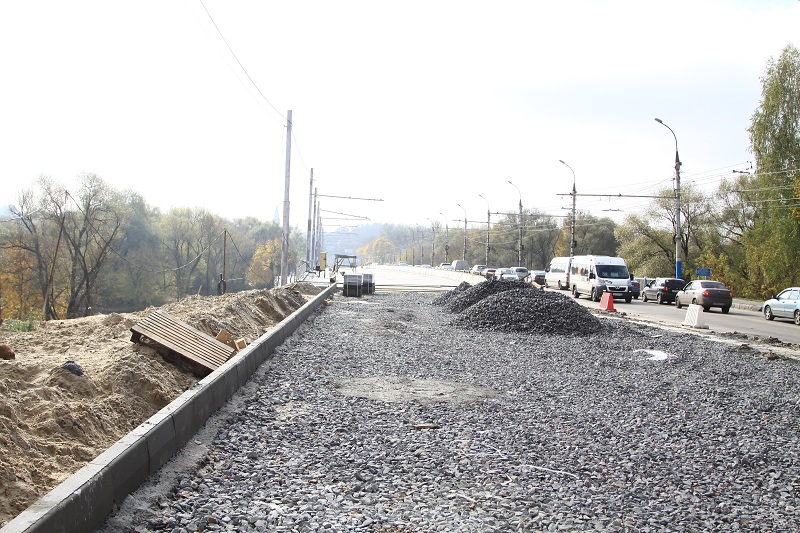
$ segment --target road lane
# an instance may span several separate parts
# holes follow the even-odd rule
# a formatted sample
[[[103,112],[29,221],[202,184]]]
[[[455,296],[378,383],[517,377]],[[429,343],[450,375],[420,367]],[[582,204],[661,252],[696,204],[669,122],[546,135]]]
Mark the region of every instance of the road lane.
[[[773,321],[766,321],[760,311],[733,307],[728,314],[723,314],[718,307],[699,314],[700,323],[708,325],[710,331],[725,333],[737,333],[764,338],[772,337],[786,343],[800,344],[800,328],[788,320],[777,319]],[[408,287],[419,286],[440,286],[442,290],[447,290],[458,285],[459,281],[455,280],[452,272],[429,269],[418,272],[410,268],[379,267],[370,269],[359,269],[359,272],[369,272],[374,274],[376,286],[383,284]],[[680,326],[686,318],[688,308],[678,309],[673,305],[659,305],[653,302],[646,302],[635,300],[628,304],[621,300],[615,300],[615,307],[618,311],[634,318],[671,326]],[[599,304],[581,296],[576,302],[589,308],[597,309]],[[474,275],[474,283],[480,282],[481,278]],[[559,291],[568,296],[568,291]]]
[[[800,327],[795,325],[789,320],[782,320],[766,321],[760,311],[732,307],[728,314],[723,314],[719,308],[713,308],[707,312],[699,312],[699,323],[708,325],[711,331],[730,333],[738,333],[765,338],[772,337],[787,343],[800,344]],[[680,309],[672,305],[635,300],[628,304],[621,300],[615,300],[615,309],[619,312],[623,312],[632,317],[673,326],[680,326],[686,319],[688,307]],[[598,308],[599,304],[586,298],[579,298],[578,302],[590,308]]]

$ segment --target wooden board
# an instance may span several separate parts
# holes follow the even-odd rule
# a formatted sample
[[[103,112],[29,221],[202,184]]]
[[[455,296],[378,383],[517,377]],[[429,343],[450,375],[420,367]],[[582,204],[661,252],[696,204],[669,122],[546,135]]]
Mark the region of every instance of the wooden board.
[[[131,341],[142,344],[145,339],[151,341],[207,369],[213,371],[224,363],[235,353],[236,349],[208,335],[160,310],[158,310],[136,323],[131,329],[132,334]]]

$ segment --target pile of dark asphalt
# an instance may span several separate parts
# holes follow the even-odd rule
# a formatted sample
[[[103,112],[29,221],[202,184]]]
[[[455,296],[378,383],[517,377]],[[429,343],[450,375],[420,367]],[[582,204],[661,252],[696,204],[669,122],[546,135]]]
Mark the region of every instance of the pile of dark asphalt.
[[[451,324],[468,328],[510,332],[573,333],[586,335],[598,333],[602,328],[600,320],[587,309],[574,301],[574,299],[563,294],[539,289],[530,284],[504,280],[492,280],[473,285],[463,283],[455,289],[436,298],[432,303],[457,314]]]
[[[468,305],[435,305],[432,294],[382,293],[356,298],[337,296],[299,328],[195,440],[205,451],[183,469],[172,468],[132,495],[109,521],[103,531],[549,531],[707,531],[730,530],[797,531],[800,508],[800,383],[796,361],[689,331],[664,329],[605,316],[581,315],[561,299],[513,288],[487,294]],[[556,322],[557,327],[485,327],[465,317],[487,316],[506,312],[498,323]],[[469,289],[460,288],[442,299],[465,299]],[[566,330],[562,314],[584,326]]]

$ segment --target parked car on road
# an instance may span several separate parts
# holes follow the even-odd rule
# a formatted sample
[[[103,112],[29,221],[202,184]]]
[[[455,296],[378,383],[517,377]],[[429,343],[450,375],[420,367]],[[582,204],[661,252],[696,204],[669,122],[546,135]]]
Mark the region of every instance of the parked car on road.
[[[642,289],[642,299],[644,302],[651,301],[655,301],[659,304],[668,303],[674,303],[677,293],[685,287],[686,283],[683,279],[675,278],[655,278],[647,283]]]
[[[496,269],[494,268],[487,268],[489,267],[482,269],[481,274],[482,276],[489,280],[494,279]]]
[[[722,282],[707,280],[696,280],[689,283],[680,291],[676,294],[676,305],[679,309],[688,304],[696,304],[702,306],[705,311],[709,311],[711,307],[721,307],[722,313],[728,313],[732,304],[732,293]]]
[[[527,279],[530,275],[530,273],[528,269],[524,267],[511,267],[519,281],[523,281]]]
[[[544,286],[546,283],[546,272],[541,270],[535,270],[531,272],[532,278],[532,282]]]
[[[482,275],[482,271],[488,267],[485,265],[474,265],[470,270],[470,274],[475,274]]]
[[[545,270],[546,272],[546,281],[545,286],[549,288],[555,286],[560,290],[570,290],[570,272],[572,257],[554,257]]]
[[[772,320],[775,318],[791,318],[796,325],[800,325],[800,287],[790,287],[782,291],[776,296],[764,302],[762,309],[765,320]]]
[[[437,269],[446,270],[452,270],[453,268],[451,264],[452,263],[443,263],[445,262],[441,263],[437,266]]]
[[[641,291],[641,282],[635,279],[631,279],[630,282],[630,288],[632,295],[633,299],[637,299],[640,297]]]
[[[466,261],[464,260],[453,260],[451,263],[452,270],[457,271],[465,271],[468,269],[468,265]]]
[[[494,279],[513,281],[518,281],[518,278],[514,268],[500,268],[495,270],[494,275]]]

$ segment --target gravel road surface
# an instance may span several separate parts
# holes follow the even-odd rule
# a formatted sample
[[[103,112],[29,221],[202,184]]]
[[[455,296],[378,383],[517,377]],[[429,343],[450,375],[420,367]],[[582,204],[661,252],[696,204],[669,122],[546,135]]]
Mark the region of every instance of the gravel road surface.
[[[484,288],[487,298],[456,313],[432,294],[378,294],[355,298],[335,297],[294,334],[235,397],[160,474],[128,498],[102,531],[460,531],[798,531],[800,496],[800,384],[797,361],[776,355],[767,356],[745,344],[716,342],[689,332],[675,332],[604,316],[597,318],[566,297],[539,301],[535,290],[516,301]],[[512,327],[505,330],[497,324],[548,320],[586,322],[587,329]]]

